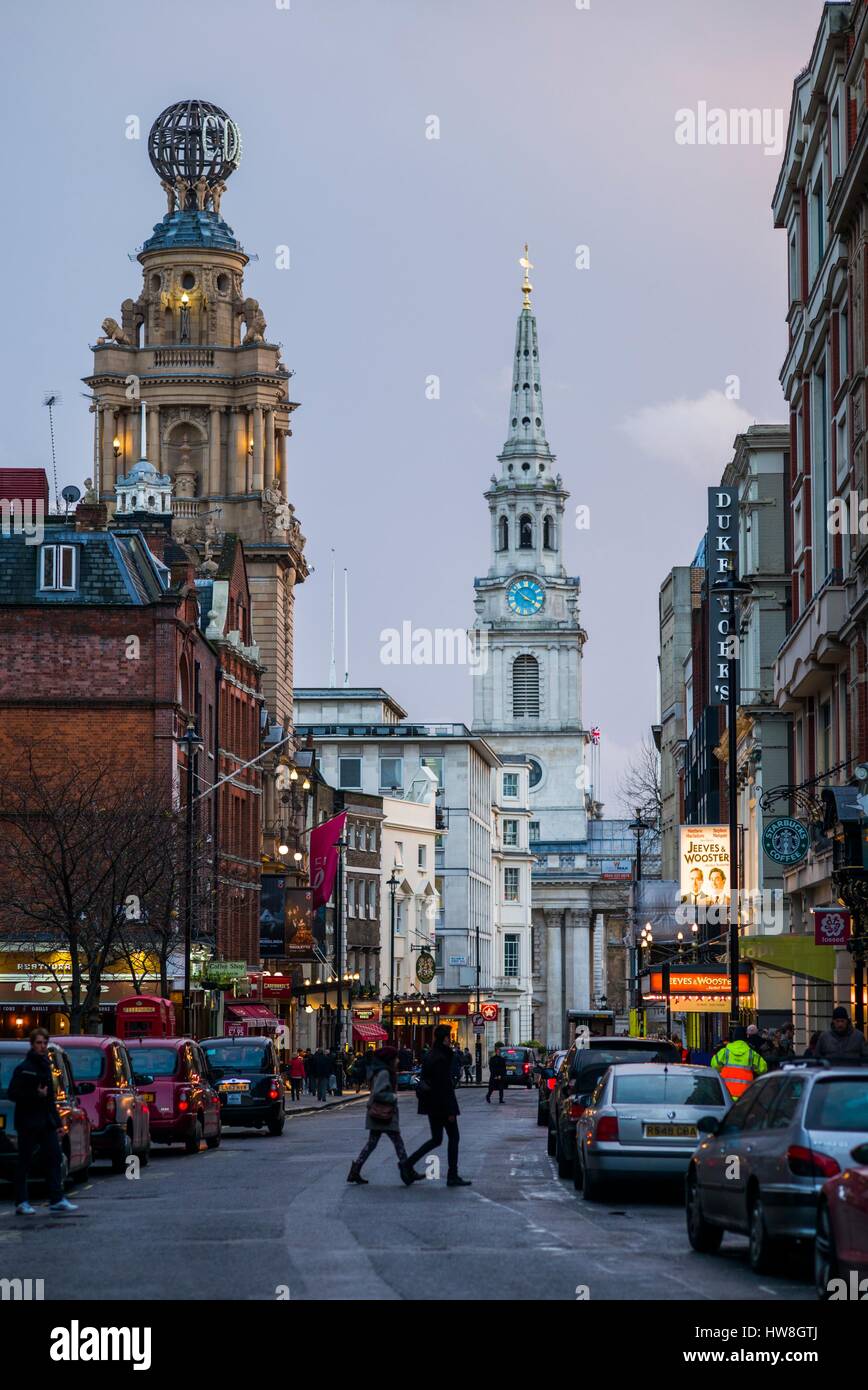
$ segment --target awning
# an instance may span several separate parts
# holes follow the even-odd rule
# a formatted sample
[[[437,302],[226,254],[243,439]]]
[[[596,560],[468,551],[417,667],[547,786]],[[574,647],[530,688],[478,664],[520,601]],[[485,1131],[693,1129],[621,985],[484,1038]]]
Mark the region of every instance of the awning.
[[[742,957],[755,961],[772,969],[827,983],[833,982],[835,975],[835,950],[826,946],[817,946],[810,936],[798,934],[784,934],[779,936],[746,936],[741,938],[739,948]]]
[[[233,1020],[246,1022],[270,1029],[277,1029],[280,1025],[280,1021],[265,1004],[255,1003],[242,1003],[234,1001],[230,1004],[226,1004],[225,1017]]]
[[[354,1040],[364,1042],[387,1041],[389,1034],[378,1023],[353,1021],[352,1032]]]

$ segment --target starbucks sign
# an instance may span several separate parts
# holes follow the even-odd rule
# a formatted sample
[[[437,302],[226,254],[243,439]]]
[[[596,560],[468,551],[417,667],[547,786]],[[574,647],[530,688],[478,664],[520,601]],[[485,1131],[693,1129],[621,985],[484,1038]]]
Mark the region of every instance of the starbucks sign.
[[[775,863],[786,866],[795,865],[805,858],[809,848],[809,836],[806,827],[799,821],[789,817],[781,817],[768,822],[763,831],[762,841],[764,851]]]

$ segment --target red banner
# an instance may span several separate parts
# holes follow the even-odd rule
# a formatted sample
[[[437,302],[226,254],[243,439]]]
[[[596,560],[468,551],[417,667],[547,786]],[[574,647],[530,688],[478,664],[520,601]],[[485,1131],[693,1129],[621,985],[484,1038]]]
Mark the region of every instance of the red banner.
[[[343,834],[347,813],[344,812],[315,827],[311,833],[310,854],[310,878],[314,909],[325,904],[330,900],[334,886],[338,863],[338,855],[337,842]]]
[[[844,946],[850,940],[852,933],[852,919],[849,911],[836,908],[816,908],[814,912],[815,944],[823,946]]]

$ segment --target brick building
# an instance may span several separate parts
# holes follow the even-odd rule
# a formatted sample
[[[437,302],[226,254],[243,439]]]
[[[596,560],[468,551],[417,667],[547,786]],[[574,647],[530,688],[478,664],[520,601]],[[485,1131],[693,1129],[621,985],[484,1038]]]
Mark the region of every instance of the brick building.
[[[192,721],[204,741],[194,771],[200,794],[258,754],[260,726],[259,657],[250,635],[250,600],[242,544],[227,534],[218,557],[200,566],[170,537],[169,518],[129,517],[124,525],[107,526],[105,506],[82,502],[73,517],[46,516],[42,545],[14,531],[0,535],[0,755],[8,768],[29,744],[40,769],[87,755],[92,762],[138,773],[164,790],[167,807],[181,808],[186,792],[184,733]],[[253,768],[197,802],[197,842],[215,848],[203,870],[214,874],[213,911],[198,910],[197,933],[213,942],[219,955],[258,963],[260,774]]]

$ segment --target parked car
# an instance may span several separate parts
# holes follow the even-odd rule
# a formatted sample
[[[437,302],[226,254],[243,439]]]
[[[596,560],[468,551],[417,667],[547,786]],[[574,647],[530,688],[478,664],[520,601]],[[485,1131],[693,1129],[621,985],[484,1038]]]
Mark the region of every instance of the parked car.
[[[76,1084],[69,1059],[63,1048],[54,1043],[49,1043],[48,1054],[54,1081],[55,1101],[60,1122],[58,1134],[62,1157],[62,1178],[65,1187],[70,1181],[81,1182],[87,1178],[93,1158],[90,1121],[79,1095],[88,1089],[88,1083]],[[12,1074],[31,1049],[29,1042],[11,1040],[0,1042],[0,1176],[11,1182],[18,1151],[17,1135],[14,1123],[15,1103],[8,1099],[8,1089]]]
[[[536,1065],[536,1055],[533,1049],[525,1047],[501,1047],[500,1054],[506,1065],[506,1086],[513,1085],[525,1085],[526,1089],[531,1089],[534,1084],[533,1072]]]
[[[422,1068],[416,1068],[399,1070],[397,1077],[397,1086],[398,1090],[415,1090],[418,1084]]]
[[[687,1232],[692,1248],[703,1253],[718,1251],[725,1231],[748,1234],[750,1266],[758,1273],[770,1269],[787,1242],[814,1240],[822,1186],[848,1166],[853,1147],[868,1142],[868,1068],[857,1065],[829,1067],[824,1063],[797,1062],[758,1078],[732,1107],[722,1124],[699,1145],[688,1170],[687,1203]]]
[[[556,1084],[557,1070],[566,1053],[565,1049],[551,1053],[537,1068],[536,1072],[538,1091],[537,1125],[551,1128],[552,1124],[551,1109],[551,1098]]]
[[[851,1153],[851,1164],[839,1175],[828,1180],[823,1186],[818,1204],[817,1223],[814,1252],[815,1282],[819,1298],[827,1300],[840,1291],[831,1286],[833,1280],[844,1280],[848,1298],[855,1297],[851,1290],[854,1279],[857,1284],[868,1275],[868,1143],[855,1146]]]
[[[632,1182],[683,1177],[702,1134],[723,1120],[732,1102],[717,1072],[711,1067],[670,1064],[621,1063],[607,1068],[578,1122],[574,1183],[589,1201],[600,1200],[607,1180],[628,1178]]]
[[[273,1043],[268,1037],[222,1037],[203,1040],[200,1045],[206,1061],[210,1081],[220,1098],[223,1127],[259,1128],[267,1127],[269,1134],[276,1136],[283,1133],[285,1122],[283,1081]]]
[[[99,1035],[74,1035],[58,1040],[69,1055],[76,1081],[91,1083],[91,1089],[83,1095],[83,1105],[89,1117],[94,1158],[109,1158],[113,1172],[124,1172],[128,1157],[135,1155],[144,1166],[148,1163],[150,1154],[149,1107],[136,1090],[131,1062],[125,1044],[115,1037]]]
[[[198,1044],[190,1038],[146,1038],[131,1041],[127,1044],[134,1071],[134,1077],[140,1096],[149,1105],[151,1137],[153,1141],[168,1144],[183,1142],[187,1153],[198,1153],[203,1139],[209,1149],[217,1148],[221,1140],[221,1099],[210,1082],[207,1064]]]
[[[564,1057],[558,1070],[551,1100],[552,1123],[549,1131],[548,1154],[556,1158],[559,1178],[574,1177],[574,1161],[576,1153],[576,1127],[600,1078],[610,1065],[625,1063],[680,1063],[681,1048],[672,1043],[646,1038],[612,1037],[589,1037],[573,1044]]]

